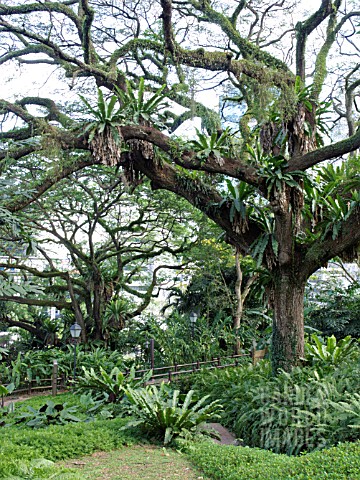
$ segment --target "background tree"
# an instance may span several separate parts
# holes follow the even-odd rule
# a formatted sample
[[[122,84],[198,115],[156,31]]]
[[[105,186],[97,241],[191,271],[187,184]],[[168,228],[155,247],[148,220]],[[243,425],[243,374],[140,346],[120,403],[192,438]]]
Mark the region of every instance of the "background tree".
[[[338,258],[336,262],[330,262],[330,271],[319,272],[313,276],[310,283],[307,288],[305,306],[305,320],[306,324],[319,330],[325,336],[335,335],[337,339],[341,339],[349,335],[356,338],[360,338],[360,319],[359,315],[360,297],[359,270],[354,268],[350,271]],[[323,276],[323,281],[319,281],[318,276]]]
[[[159,296],[161,285],[168,287],[172,284],[171,276],[163,274],[164,270],[181,271],[182,256],[197,242],[189,230],[188,223],[196,220],[196,216],[184,213],[181,202],[167,199],[160,191],[153,199],[148,193],[148,188],[144,185],[131,195],[110,168],[98,169],[75,173],[38,200],[21,216],[22,224],[33,231],[33,240],[36,244],[37,256],[30,259],[25,255],[19,256],[13,255],[2,261],[0,265],[4,272],[14,270],[21,276],[30,277],[33,283],[39,285],[40,295],[32,298],[25,289],[21,295],[3,295],[1,299],[34,305],[54,306],[60,309],[71,309],[84,331],[84,342],[88,338],[108,341],[112,333],[122,329],[128,320],[141,314],[149,305],[151,300]],[[10,316],[4,316],[2,321],[13,326],[20,326],[33,332],[41,328],[32,321],[19,323]]]
[[[98,106],[91,109],[94,121],[90,124],[71,107],[50,94],[49,98],[29,97],[1,101],[1,111],[7,120],[2,139],[2,171],[13,163],[21,167],[22,159],[36,152],[44,157],[56,159],[44,166],[26,195],[7,195],[6,209],[12,213],[26,208],[59,180],[91,164],[103,163],[119,167],[126,182],[136,185],[147,175],[154,190],[163,189],[174,192],[202,211],[224,230],[226,241],[243,254],[252,254],[270,273],[269,299],[274,311],[273,336],[273,368],[291,368],[304,354],[303,303],[305,284],[310,275],[332,258],[340,255],[349,259],[356,258],[360,235],[359,182],[357,149],[360,145],[356,101],[359,89],[359,54],[356,44],[357,26],[360,12],[339,0],[323,0],[314,11],[307,13],[302,3],[279,3],[181,0],[161,0],[154,9],[153,3],[125,1],[122,5],[100,1],[76,0],[68,2],[0,2],[1,65],[14,61],[38,67],[42,64],[61,69],[71,89],[101,87],[106,95],[116,94],[107,100],[99,93]],[[208,97],[202,104],[195,90],[200,78],[203,91],[231,83],[239,92],[231,101],[241,109],[238,135],[221,130],[220,119],[208,106]],[[197,141],[187,142],[169,136],[164,130],[165,125],[169,132],[194,114],[202,116],[209,136],[200,133]],[[159,105],[162,94],[174,102],[172,109]],[[325,167],[322,163],[334,159],[343,160],[340,167]],[[224,193],[224,177],[231,179],[228,193]],[[175,104],[186,109],[185,113],[176,113]],[[329,110],[330,124],[324,118]],[[332,137],[325,141],[326,132]]]
[[[188,318],[192,312],[196,312],[198,316],[206,321],[209,329],[217,324],[223,322],[233,330],[234,336],[231,340],[238,339],[234,344],[226,345],[224,341],[219,339],[220,344],[225,349],[233,349],[232,353],[240,353],[241,348],[251,349],[253,341],[258,334],[257,329],[267,328],[269,319],[266,314],[265,287],[267,280],[267,274],[256,268],[256,263],[249,257],[241,258],[241,283],[239,284],[237,273],[236,259],[231,248],[220,242],[208,241],[202,243],[198,246],[199,254],[196,262],[192,264],[188,282],[181,287],[175,285],[169,296],[169,305],[164,306],[165,313],[170,306],[179,314],[183,314]],[[239,316],[238,301],[239,294],[241,298],[241,312]]]

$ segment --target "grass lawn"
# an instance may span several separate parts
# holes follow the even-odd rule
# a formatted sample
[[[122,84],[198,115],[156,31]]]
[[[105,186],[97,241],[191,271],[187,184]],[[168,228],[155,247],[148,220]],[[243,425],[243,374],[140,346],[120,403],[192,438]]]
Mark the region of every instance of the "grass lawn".
[[[201,472],[194,467],[185,456],[171,450],[149,445],[136,445],[111,452],[97,452],[90,456],[81,458],[82,459],[62,462],[62,466],[66,466],[76,470],[81,474],[84,479],[93,480],[176,480],[196,480],[198,479],[209,480],[209,477],[204,476]]]

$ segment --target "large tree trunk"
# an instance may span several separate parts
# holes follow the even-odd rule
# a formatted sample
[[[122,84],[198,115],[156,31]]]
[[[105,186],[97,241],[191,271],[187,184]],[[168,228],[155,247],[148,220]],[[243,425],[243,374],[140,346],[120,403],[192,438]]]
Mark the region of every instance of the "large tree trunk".
[[[93,310],[94,332],[93,336],[95,340],[104,340],[103,336],[102,325],[103,316],[104,310],[104,302],[102,293],[103,293],[102,279],[99,279],[99,281],[94,283],[93,300]]]
[[[294,274],[281,271],[274,272],[275,280],[273,287],[273,302],[274,312],[273,327],[272,350],[272,362],[274,374],[280,368],[289,371],[293,367],[300,363],[304,355],[304,310],[303,303],[304,297],[305,283],[301,282]]]

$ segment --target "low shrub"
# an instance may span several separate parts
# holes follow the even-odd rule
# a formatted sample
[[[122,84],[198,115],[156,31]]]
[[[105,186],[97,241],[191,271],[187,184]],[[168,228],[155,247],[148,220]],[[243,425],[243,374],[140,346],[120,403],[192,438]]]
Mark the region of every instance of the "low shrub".
[[[157,438],[162,438],[164,445],[170,444],[174,438],[180,435],[191,437],[198,433],[211,434],[210,430],[203,428],[206,421],[211,419],[218,418],[221,407],[217,401],[206,404],[208,396],[194,400],[194,391],[189,391],[184,398],[181,398],[179,390],[173,390],[163,382],[159,388],[153,385],[142,389],[127,389],[127,397],[132,407],[132,416],[136,419],[128,423],[127,427],[141,426],[144,431]]]
[[[316,370],[312,366],[294,368],[291,373],[282,372],[276,377],[272,377],[270,367],[267,361],[262,361],[258,365],[213,371],[197,375],[194,387],[198,389],[201,395],[210,393],[210,400],[218,400],[224,407],[222,422],[231,430],[248,446],[268,449],[274,452],[296,455],[304,451],[311,451],[335,445],[339,442],[354,441],[360,438],[359,417],[359,398],[355,395],[359,391],[360,365],[355,354],[350,356],[344,355],[344,360],[337,365],[318,365]]]
[[[204,442],[188,447],[188,453],[191,459],[206,475],[215,480],[322,480],[326,479],[333,480],[355,480],[359,478],[360,466],[360,442],[350,444],[346,443],[324,450],[297,457],[290,457],[286,455],[280,455],[256,448],[225,446]]]
[[[345,435],[350,438],[353,434],[354,439],[360,437],[360,394],[357,393],[351,394],[346,393],[344,400],[336,403],[332,403],[336,413],[336,429],[341,431],[346,430],[342,433],[344,437]],[[353,429],[352,433],[350,429]]]
[[[359,347],[355,340],[350,335],[338,341],[334,335],[333,335],[325,340],[315,334],[312,334],[309,341],[305,342],[305,351],[307,360],[312,362],[315,365],[319,363],[323,366],[332,367],[340,364],[347,359],[356,356],[358,351]]]
[[[195,374],[191,378],[193,379],[192,388],[198,391],[203,395],[209,395],[213,399],[217,399],[234,387],[238,388],[242,387],[242,396],[245,396],[247,391],[252,387],[263,383],[272,378],[272,368],[269,360],[264,360],[254,365],[251,363],[236,367],[208,370],[204,370]]]
[[[234,424],[234,430],[239,438],[243,439],[246,445],[267,449],[277,453],[285,453],[289,455],[296,455],[302,452],[326,447],[330,445],[332,434],[331,427],[333,416],[333,409],[330,405],[330,401],[337,402],[340,396],[335,385],[328,380],[322,380],[316,374],[308,377],[306,382],[299,381],[294,372],[290,374],[282,372],[279,376],[266,383],[250,390],[251,398],[248,403],[239,405]]]
[[[53,365],[53,360],[57,361],[59,374],[68,377],[73,375],[73,347],[69,345],[64,350],[57,348],[51,348],[44,350],[30,350],[22,354],[19,353],[16,359],[5,358],[0,364],[0,377],[4,384],[14,384],[16,388],[26,381],[35,380],[39,383],[42,379],[51,378]],[[125,366],[122,355],[118,352],[99,347],[85,352],[83,345],[77,346],[77,357],[78,365],[82,365],[88,370],[92,368],[97,372],[102,368],[109,372],[116,367],[125,371]]]
[[[53,425],[43,429],[36,430],[25,428],[2,428],[0,438],[0,467],[4,459],[30,460],[36,458],[46,458],[53,461],[61,460],[69,458],[74,458],[90,454],[97,450],[108,451],[118,448],[125,444],[133,443],[136,437],[132,434],[119,430],[124,426],[127,421],[121,418],[110,420],[100,420],[95,422],[83,423],[85,422],[62,425]]]
[[[140,379],[135,379],[135,368],[132,367],[128,375],[122,373],[119,368],[115,367],[108,373],[101,366],[97,374],[93,368],[89,370],[82,366],[83,375],[78,378],[76,389],[77,393],[90,393],[97,398],[100,397],[111,403],[116,403],[121,402],[125,394],[125,390],[129,387],[136,388],[145,384],[149,379],[151,375],[151,370]]]

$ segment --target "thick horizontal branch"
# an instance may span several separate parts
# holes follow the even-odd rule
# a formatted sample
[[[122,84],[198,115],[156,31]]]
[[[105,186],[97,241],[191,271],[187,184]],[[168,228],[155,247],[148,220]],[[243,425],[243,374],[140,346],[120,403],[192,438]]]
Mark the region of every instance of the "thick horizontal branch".
[[[304,258],[305,274],[307,278],[319,268],[324,265],[333,258],[342,254],[347,251],[358,248],[360,241],[360,208],[357,207],[347,220],[342,223],[339,234],[333,239],[330,232],[324,240],[320,240],[314,243],[308,250]]]
[[[61,277],[65,278],[65,274],[63,272],[55,271],[57,272],[51,271],[40,271],[34,268],[28,266],[15,263],[0,263],[0,268],[5,269],[9,269],[14,268],[21,271],[25,271],[37,277],[42,278],[52,278]]]
[[[178,63],[197,68],[205,69],[211,71],[220,71],[232,73],[236,78],[240,79],[242,74],[255,79],[259,82],[268,84],[271,83],[281,88],[294,83],[294,75],[275,68],[266,67],[253,61],[244,59],[240,60],[233,60],[231,52],[226,52],[214,51],[210,52],[201,48],[196,50],[187,50],[177,47],[176,50],[176,58]],[[163,45],[153,41],[140,39],[134,39],[113,53],[110,62],[111,65],[115,65],[117,60],[138,49],[156,51],[154,52],[164,53],[164,49]]]
[[[16,160],[22,158],[35,152],[41,149],[40,143],[38,144],[26,145],[13,149],[0,150],[0,160],[3,160],[7,158],[12,158]],[[8,137],[4,135],[0,138],[4,139],[13,139],[15,134],[16,130],[13,130]],[[18,138],[18,140],[29,138],[30,137],[22,138]]]
[[[74,121],[69,117],[60,111],[58,107],[55,102],[51,99],[42,97],[25,97],[15,103],[22,106],[31,105],[36,105],[44,107],[48,110],[48,114],[45,118],[49,121],[57,121],[64,126],[68,126],[69,125],[74,124]]]
[[[157,164],[139,154],[132,157],[134,168],[140,171],[149,178],[153,189],[164,189],[172,192],[184,198],[197,208],[206,213],[206,215],[227,232],[227,236],[226,240],[230,243],[238,246],[243,253],[248,253],[250,246],[261,232],[258,226],[255,222],[249,220],[248,224],[248,228],[244,233],[239,233],[233,224],[230,219],[230,206],[223,202],[222,196],[213,188],[204,184],[204,183],[193,179],[184,173],[178,171],[176,167],[167,163]]]
[[[36,119],[36,118],[20,105],[16,103],[12,103],[7,101],[4,99],[0,99],[0,114],[2,114],[6,112],[11,113],[12,113],[23,120],[25,122],[30,124],[35,123]]]
[[[25,321],[21,321],[15,320],[8,315],[4,315],[6,316],[0,316],[0,319],[1,323],[4,323],[8,326],[13,327],[18,327],[23,329],[35,335],[36,336],[39,332],[39,330],[37,326],[35,326],[29,322]]]
[[[207,22],[211,24],[215,24],[219,26],[231,42],[237,47],[244,58],[252,58],[256,64],[260,63],[268,67],[273,66],[284,74],[291,74],[286,64],[266,51],[262,49],[242,36],[236,28],[234,24],[234,18],[230,18],[213,8],[212,2],[204,1],[190,0],[190,4],[203,14],[201,16],[195,15],[197,19],[203,22]]]
[[[236,159],[230,158],[224,158],[222,163],[210,156],[205,162],[196,157],[196,152],[184,151],[177,146],[176,142],[166,135],[151,127],[124,126],[122,132],[124,140],[137,139],[147,140],[157,146],[165,152],[169,154],[173,161],[180,166],[193,170],[199,170],[211,173],[219,173],[242,180],[255,186],[259,186],[259,178],[256,174],[256,170],[252,167]]]
[[[45,2],[20,5],[16,6],[0,4],[0,14],[1,16],[29,14],[37,12],[49,12],[60,13],[64,15],[70,19],[75,25],[78,31],[81,32],[81,24],[77,16],[72,9],[67,6],[66,3],[52,2],[47,1]],[[69,5],[75,3],[79,3],[77,2],[69,2]]]
[[[55,64],[54,60],[55,56],[53,50],[45,45],[37,44],[29,45],[22,49],[11,51],[4,55],[0,57],[0,65],[5,63],[10,60],[17,58],[20,63],[48,63]],[[51,56],[52,60],[40,59],[34,60],[25,60],[21,57],[28,55],[36,54],[41,53]]]
[[[54,300],[33,299],[20,297],[16,296],[0,296],[0,301],[6,301],[18,303],[27,305],[57,307],[55,308],[61,309],[65,308],[70,309],[72,308],[72,303],[64,301]]]
[[[293,157],[289,163],[288,171],[299,170],[305,170],[323,161],[338,157],[352,152],[360,148],[360,127],[354,135],[343,140],[326,146],[314,151],[308,153],[300,157]]]

